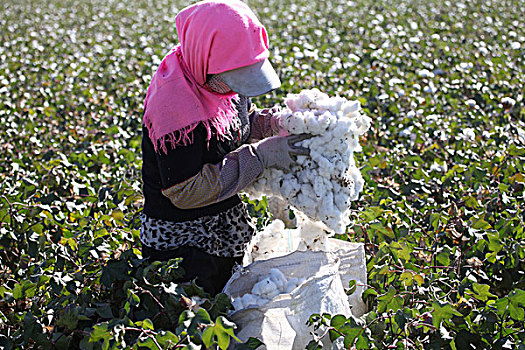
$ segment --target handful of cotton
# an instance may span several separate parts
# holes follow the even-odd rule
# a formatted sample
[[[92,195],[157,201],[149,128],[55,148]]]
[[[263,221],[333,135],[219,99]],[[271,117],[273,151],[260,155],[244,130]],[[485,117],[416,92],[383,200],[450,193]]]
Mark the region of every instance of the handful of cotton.
[[[360,103],[340,97],[330,97],[317,89],[302,91],[298,94],[288,95],[285,101],[287,108],[279,113],[278,118],[282,128],[292,134],[300,134],[304,133],[314,135],[312,138],[302,141],[299,145],[310,149],[310,156],[297,156],[297,163],[286,173],[277,169],[269,169],[245,191],[252,197],[259,198],[263,195],[281,197],[313,220],[322,222],[330,232],[343,233],[350,222],[350,203],[358,197],[363,188],[364,180],[356,166],[353,154],[360,151],[359,139],[370,127],[372,119],[360,113]]]
[[[290,293],[306,280],[302,279],[294,278],[287,279],[281,271],[275,267],[269,270],[269,275],[261,277],[258,282],[254,284],[250,293],[245,294],[232,300],[232,304],[235,310],[239,310],[250,307],[259,307],[267,303],[280,294],[286,293]]]

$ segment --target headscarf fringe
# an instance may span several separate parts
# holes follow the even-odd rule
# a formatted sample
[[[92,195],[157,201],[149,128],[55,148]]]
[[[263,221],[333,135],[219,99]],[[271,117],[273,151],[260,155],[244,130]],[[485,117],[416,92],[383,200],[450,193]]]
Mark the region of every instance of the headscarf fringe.
[[[167,154],[169,145],[173,149],[179,146],[186,146],[192,144],[194,140],[193,131],[201,122],[207,132],[207,138],[208,146],[214,131],[220,141],[231,140],[233,137],[232,133],[239,133],[242,124],[237,116],[237,110],[233,100],[238,98],[238,96],[231,97],[223,98],[216,116],[210,119],[193,123],[185,127],[159,137],[154,132],[154,128],[152,128],[152,121],[147,117],[144,122],[149,132],[150,140],[157,140],[154,144],[154,148],[157,153],[160,150]]]

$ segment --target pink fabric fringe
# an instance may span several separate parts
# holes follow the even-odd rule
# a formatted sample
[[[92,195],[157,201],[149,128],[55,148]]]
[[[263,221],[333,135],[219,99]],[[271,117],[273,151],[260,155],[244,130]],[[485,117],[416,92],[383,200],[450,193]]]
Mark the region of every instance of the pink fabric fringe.
[[[144,122],[149,132],[149,136],[153,143],[156,152],[160,150],[166,154],[168,150],[168,144],[173,150],[178,146],[185,146],[193,143],[193,131],[201,122],[206,129],[208,146],[214,131],[216,133],[219,140],[227,140],[232,139],[232,132],[240,132],[240,122],[237,116],[237,111],[233,102],[238,96],[223,98],[216,116],[210,119],[196,122],[178,130],[163,135],[159,137],[154,134],[154,129],[152,126],[152,122],[149,118],[145,118]]]

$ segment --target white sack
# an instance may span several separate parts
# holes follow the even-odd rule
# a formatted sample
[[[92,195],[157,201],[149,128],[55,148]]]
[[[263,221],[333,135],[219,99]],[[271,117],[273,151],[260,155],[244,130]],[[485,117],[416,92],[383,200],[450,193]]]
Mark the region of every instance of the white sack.
[[[280,257],[256,262],[236,271],[225,287],[224,292],[234,299],[251,292],[253,285],[266,276],[273,267],[278,269],[288,278],[306,278],[301,285],[290,293],[280,294],[263,306],[247,308],[233,313],[229,317],[240,327],[237,335],[243,342],[250,337],[256,337],[265,343],[268,350],[304,349],[312,337],[306,323],[310,316],[317,313],[342,314],[348,317],[352,314],[357,317],[366,312],[366,307],[361,299],[363,287],[358,287],[355,293],[347,297],[345,291],[348,286],[348,281],[355,279],[358,284],[366,284],[366,264],[363,245],[330,239],[330,252],[299,251]]]

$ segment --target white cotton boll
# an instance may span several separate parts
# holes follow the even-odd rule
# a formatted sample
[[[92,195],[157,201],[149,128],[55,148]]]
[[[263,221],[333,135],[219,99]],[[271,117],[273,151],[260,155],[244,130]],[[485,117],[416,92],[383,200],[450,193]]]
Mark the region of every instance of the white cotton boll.
[[[307,175],[305,171],[300,171],[297,175],[298,182],[300,183],[301,187],[301,192],[304,190],[303,187],[304,186],[308,184],[308,180]]]
[[[300,189],[300,187],[296,179],[293,179],[289,180],[284,180],[280,190],[280,194],[284,197],[287,198],[291,197],[295,197],[297,193]]]
[[[324,157],[320,155],[315,159],[315,160],[320,168],[320,169],[324,169],[325,173],[326,172],[331,168],[331,165],[329,161]]]
[[[319,113],[330,110],[330,109],[332,105],[329,100],[325,99],[320,100],[316,101],[316,108],[318,112]]]
[[[370,129],[372,121],[372,119],[366,116],[361,116],[356,122],[358,128],[356,132],[358,135],[362,135],[363,134]]]
[[[469,107],[473,107],[476,106],[476,101],[472,99],[469,99],[465,101],[465,104],[469,106]]]
[[[336,223],[334,223],[335,231],[336,233],[340,234],[344,234],[346,230],[346,225],[342,223],[341,222],[336,220]]]
[[[309,184],[313,184],[313,183],[317,177],[318,179],[319,175],[317,169],[306,169],[305,171],[307,175],[307,177]]]
[[[315,97],[314,95],[310,93],[305,93],[307,94],[300,94],[298,98],[299,99],[299,103],[298,104],[300,109],[310,109],[315,108]]]
[[[319,116],[318,117],[318,122],[319,126],[322,130],[326,130],[329,126],[330,125],[332,120],[333,120],[333,116],[329,111],[325,112]]]
[[[347,133],[348,128],[349,130],[350,123],[345,120],[341,120],[338,124],[337,127],[334,128],[332,132],[332,140],[339,140],[344,138]]]
[[[323,177],[321,176],[317,176],[314,182],[313,191],[314,189],[315,197],[318,199],[324,197],[327,192],[331,190],[332,186],[330,180],[330,178]]]
[[[306,132],[314,135],[321,134],[323,130],[322,126],[319,124],[318,117],[313,114],[313,113],[309,112],[305,112],[305,120]]]
[[[364,186],[364,180],[361,174],[358,169],[355,166],[351,168],[351,172],[350,173],[354,183],[353,192],[351,198],[351,200],[357,200],[358,197]]]
[[[295,289],[297,288],[299,280],[296,278],[291,278],[286,284],[284,290],[285,293],[290,293]]]
[[[322,171],[322,170],[319,172],[317,172],[318,176],[323,178],[323,180],[330,180],[332,178],[332,174],[331,173],[327,171]]]
[[[275,181],[271,183],[270,184],[270,188],[273,194],[274,193],[280,193],[281,189],[280,182],[280,180],[276,181]],[[279,177],[276,178],[279,179]]]
[[[270,301],[270,299],[264,298],[257,298],[257,306],[261,307],[262,306],[266,304]]]
[[[316,110],[321,113],[328,110],[329,111],[334,110],[334,99],[329,98],[329,96],[325,94],[321,94],[318,98],[316,102]]]
[[[255,295],[260,296],[261,296],[273,293],[277,288],[274,282],[272,282],[270,278],[264,278],[264,279],[256,283],[253,287],[251,292]]]
[[[441,172],[439,173],[444,173],[448,170],[447,165],[445,162],[444,165],[439,164],[435,162],[431,165],[430,170],[430,171]]]
[[[265,294],[264,294],[259,297],[270,300],[274,298],[275,297],[280,294],[280,290],[277,288],[275,288]]]
[[[349,146],[347,150],[346,149],[344,153],[345,155],[345,159],[347,159],[354,155],[353,154],[353,153],[357,151],[357,149],[360,149],[360,146],[357,139],[353,138],[349,139],[347,139],[347,146]],[[352,153],[351,154],[347,154],[350,153]]]
[[[294,94],[289,94],[291,95],[288,95],[286,100],[285,103],[288,108],[292,111],[296,111],[296,110],[300,109],[298,95]]]
[[[341,110],[344,103],[348,102],[347,101],[345,98],[339,97],[330,98],[331,102],[330,112],[335,113],[337,113],[337,111]]]
[[[286,278],[282,272],[278,269],[277,268],[273,268],[269,270],[271,282],[272,281],[276,285],[280,292],[282,292],[287,282]]]
[[[316,197],[320,198],[324,195],[325,191],[325,188],[323,179],[319,177],[317,177],[314,181],[313,187],[314,191]]]
[[[338,119],[338,121],[336,127],[336,128],[341,129],[345,131],[345,134],[350,134],[350,131],[355,128],[356,123],[355,119],[352,119],[343,117],[343,118]]]
[[[355,112],[359,111],[361,107],[360,102],[356,100],[357,101],[348,101],[344,103],[341,107],[341,109],[344,115],[347,115],[352,114]]]
[[[308,207],[315,203],[315,201],[309,196],[308,196],[304,193],[304,189],[302,189],[300,193],[299,193],[297,197],[298,201],[302,207]]]
[[[501,103],[505,106],[514,106],[516,102],[513,98],[506,96],[508,97],[504,97],[501,99]]]
[[[334,196],[335,205],[336,205],[339,211],[343,212],[350,204],[350,198],[343,193],[341,192],[336,192]]]
[[[244,308],[244,306],[242,302],[242,298],[237,298],[232,300],[232,304],[235,310],[240,310]]]
[[[243,308],[253,307],[258,306],[258,299],[255,295],[248,293],[241,297],[241,302],[243,306]]]
[[[326,178],[323,178],[324,185],[325,191],[329,192],[333,192],[334,182],[333,182]]]
[[[309,140],[309,145],[310,153],[318,153],[318,149],[326,144],[326,140],[324,137],[316,136],[318,137],[313,137],[307,140],[308,142]]]
[[[297,156],[297,164],[302,165],[304,165],[309,158],[310,157],[304,156]]]
[[[292,134],[301,134],[305,132],[305,121],[303,117],[301,112],[294,112],[290,118],[286,121],[288,122],[287,127],[288,131]]]
[[[323,198],[322,201],[320,210],[320,214],[323,215],[330,216],[334,211],[334,200],[333,193],[331,192],[327,192]]]

